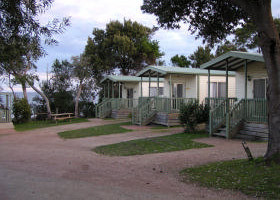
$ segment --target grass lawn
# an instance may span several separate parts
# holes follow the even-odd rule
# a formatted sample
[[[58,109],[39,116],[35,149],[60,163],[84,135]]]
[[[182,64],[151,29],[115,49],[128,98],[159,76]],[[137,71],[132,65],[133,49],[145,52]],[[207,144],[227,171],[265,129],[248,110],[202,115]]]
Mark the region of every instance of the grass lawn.
[[[97,136],[102,135],[106,135],[118,133],[123,133],[133,131],[129,129],[122,128],[121,125],[129,125],[132,123],[128,122],[124,122],[126,123],[108,124],[109,125],[96,126],[88,128],[80,129],[69,131],[62,132],[58,133],[59,136],[66,139],[70,139],[86,137]]]
[[[35,129],[48,127],[55,126],[63,125],[68,124],[84,122],[88,122],[88,119],[84,118],[73,118],[75,119],[71,119],[71,121],[58,121],[57,124],[53,121],[31,121],[26,123],[20,124],[18,124],[14,125],[15,130],[18,131],[25,131]]]
[[[193,181],[199,183],[203,186],[209,187],[213,187],[217,188],[238,190],[248,195],[256,197],[262,197],[268,199],[280,199],[280,165],[273,164],[269,166],[265,165],[262,158],[259,158],[255,160],[250,162],[247,160],[236,160],[221,162],[214,163],[197,167],[184,169],[181,173],[185,182]]]
[[[96,153],[113,156],[121,156],[140,155],[154,153],[158,153],[176,151],[197,148],[211,147],[211,145],[191,141],[196,138],[207,137],[209,136],[203,132],[199,132],[195,134],[191,134],[181,133],[172,135],[141,139],[118,143],[109,145],[101,146],[97,147],[93,149]]]

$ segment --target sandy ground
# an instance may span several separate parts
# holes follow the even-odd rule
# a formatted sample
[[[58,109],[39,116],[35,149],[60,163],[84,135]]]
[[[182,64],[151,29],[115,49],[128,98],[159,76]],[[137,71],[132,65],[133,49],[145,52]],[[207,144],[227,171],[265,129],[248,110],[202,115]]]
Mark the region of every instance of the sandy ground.
[[[176,133],[181,131],[180,127],[167,131],[159,130],[153,131],[146,127],[131,126],[133,132],[86,138],[65,140],[58,137],[56,132],[104,124],[113,122],[94,119],[89,122],[41,129],[21,133],[5,130],[0,130],[0,199],[35,200],[48,199],[55,200],[94,199],[101,200],[156,199],[162,200],[191,199],[249,199],[251,198],[235,191],[208,189],[190,183],[181,183],[178,172],[184,168],[216,161],[242,158],[246,156],[239,140],[228,140],[220,138],[204,138],[199,141],[215,145],[215,147],[165,153],[123,157],[111,157],[99,155],[90,150],[97,146],[140,138],[151,137]],[[266,143],[248,143],[254,156],[263,155],[266,149]]]

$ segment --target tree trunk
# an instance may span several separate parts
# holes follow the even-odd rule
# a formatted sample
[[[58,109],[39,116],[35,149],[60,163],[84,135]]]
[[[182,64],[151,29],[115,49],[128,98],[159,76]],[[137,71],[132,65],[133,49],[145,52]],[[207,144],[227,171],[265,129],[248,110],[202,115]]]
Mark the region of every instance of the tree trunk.
[[[80,82],[77,94],[75,101],[75,117],[78,118],[79,116],[79,101],[83,86],[82,81],[80,81]]]
[[[27,94],[26,85],[25,83],[20,84],[22,85],[23,95],[24,97],[27,101],[28,103],[28,98]]]
[[[11,74],[9,74],[8,78],[9,76],[9,88],[11,89],[13,96],[14,100],[18,99],[17,98],[17,97],[15,93],[11,84],[11,77],[10,79]]]
[[[268,105],[268,117],[269,137],[267,151],[265,155],[265,159],[269,162],[273,161],[280,164],[280,43],[279,34],[274,24],[271,9],[271,0],[246,1],[242,0],[231,0],[235,3],[241,7],[251,18],[256,26],[258,32],[259,40],[259,45],[261,48],[267,69],[268,77],[267,99]]]
[[[267,100],[268,104],[268,117],[269,137],[267,151],[265,155],[265,158],[268,162],[273,161],[280,164],[280,43],[279,34],[274,24],[271,9],[271,0],[246,1],[240,0],[234,0],[239,3],[243,10],[247,11],[257,28],[259,39],[260,45],[266,65],[268,76]]]
[[[37,88],[29,81],[27,81],[30,86],[31,86],[34,91],[35,91],[45,100],[47,109],[47,113],[48,119],[51,119],[51,113],[50,104],[48,99],[46,95]]]

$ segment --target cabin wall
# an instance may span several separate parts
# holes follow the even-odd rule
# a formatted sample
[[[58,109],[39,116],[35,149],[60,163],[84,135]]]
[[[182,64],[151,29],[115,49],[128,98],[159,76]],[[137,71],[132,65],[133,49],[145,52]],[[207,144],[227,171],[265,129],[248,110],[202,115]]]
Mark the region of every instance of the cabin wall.
[[[179,83],[183,84],[183,97],[186,98],[199,98],[200,104],[207,96],[208,98],[208,76],[206,75],[181,75],[173,74],[172,73],[171,78],[172,85]],[[229,97],[236,97],[235,88],[235,77],[233,76],[229,76]],[[170,97],[170,94],[169,75],[168,75],[164,77],[164,93],[165,97]],[[210,76],[210,81],[213,82],[226,82],[226,77],[224,76]]]
[[[148,97],[149,95],[149,82],[142,82],[142,87],[143,97]],[[140,81],[137,87],[137,91],[136,96],[137,98],[141,97],[141,83]],[[151,82],[151,87],[157,87],[157,82]],[[164,87],[164,83],[162,82],[160,82],[159,85],[159,87]]]
[[[199,101],[202,102],[207,96],[208,98],[208,76],[204,75],[200,75],[199,78]],[[235,86],[236,88],[236,78],[233,76],[229,76],[228,78],[229,82],[228,89],[228,93],[229,97],[236,97]],[[210,82],[226,82],[226,77],[224,76],[210,76]]]
[[[256,79],[267,78],[267,72],[265,66],[266,65],[262,62],[252,62],[254,63],[249,63],[247,66],[247,76],[248,76],[250,80],[248,80],[247,85],[247,98],[253,98],[253,80]],[[243,66],[236,71],[236,96],[238,99],[245,98],[245,71]]]
[[[196,79],[196,75],[185,75],[173,74],[172,73],[171,78],[172,85],[177,84],[183,84],[183,97],[186,98],[196,98],[197,96]],[[164,96],[170,98],[170,85],[169,81],[170,79],[170,75],[166,75],[164,78]]]
[[[137,98],[141,97],[141,82],[126,82],[123,84],[122,93],[123,98],[127,98],[127,89],[133,88],[133,98],[135,99],[139,99]],[[143,97],[148,97],[149,95],[149,82],[142,82],[142,87]],[[157,82],[151,82],[151,87],[157,87]],[[159,87],[164,87],[164,83],[162,82],[160,82],[159,85]]]

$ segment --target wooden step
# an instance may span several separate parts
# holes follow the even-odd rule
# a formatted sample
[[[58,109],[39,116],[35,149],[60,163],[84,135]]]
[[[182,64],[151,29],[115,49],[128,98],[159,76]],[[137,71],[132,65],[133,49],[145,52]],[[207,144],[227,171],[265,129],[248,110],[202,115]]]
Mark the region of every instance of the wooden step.
[[[211,135],[217,136],[226,137],[226,133],[224,132],[216,132]]]
[[[268,138],[268,134],[256,132],[244,130],[240,130],[239,134],[248,135],[249,136],[253,136],[265,138]]]

